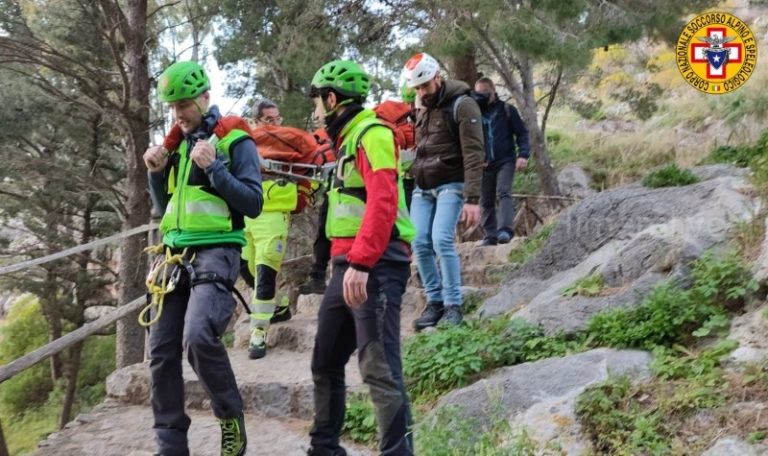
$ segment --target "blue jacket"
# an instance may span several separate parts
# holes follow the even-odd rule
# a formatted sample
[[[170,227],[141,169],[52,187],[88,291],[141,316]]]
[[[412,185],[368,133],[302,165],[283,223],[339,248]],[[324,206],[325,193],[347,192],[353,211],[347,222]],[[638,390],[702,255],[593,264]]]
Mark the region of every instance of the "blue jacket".
[[[486,161],[495,166],[515,161],[517,157],[529,159],[530,150],[528,130],[515,107],[498,99],[489,105],[483,113],[483,117],[490,122],[490,133],[486,139],[492,143],[492,148],[486,148]]]

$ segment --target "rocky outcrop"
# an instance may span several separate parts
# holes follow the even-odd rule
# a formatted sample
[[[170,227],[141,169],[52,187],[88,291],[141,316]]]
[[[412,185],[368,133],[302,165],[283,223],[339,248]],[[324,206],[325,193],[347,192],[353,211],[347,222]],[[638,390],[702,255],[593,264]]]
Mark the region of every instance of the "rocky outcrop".
[[[580,434],[574,410],[576,397],[589,385],[605,380],[611,375],[629,374],[636,378],[641,378],[648,374],[651,357],[648,353],[640,351],[620,351],[608,349],[598,349],[562,358],[555,358],[498,369],[492,375],[469,386],[452,392],[439,401],[438,407],[455,407],[457,413],[481,428],[492,425],[494,421],[508,420],[514,429],[525,428],[530,437],[543,446],[555,442],[570,456],[582,454],[590,447],[588,440]]]
[[[686,276],[690,262],[706,251],[724,245],[729,231],[736,223],[751,220],[757,213],[759,202],[754,196],[744,170],[723,165],[717,165],[694,169],[702,181],[691,186],[651,189],[635,184],[596,194],[575,205],[559,218],[557,226],[541,250],[501,286],[499,293],[485,302],[480,311],[481,316],[492,316],[511,311],[531,322],[543,325],[548,334],[559,330],[574,331],[582,328],[594,313],[619,306],[634,306],[657,282],[669,278]],[[578,280],[592,274],[601,274],[606,288],[601,295],[593,298],[565,297],[561,291]]]

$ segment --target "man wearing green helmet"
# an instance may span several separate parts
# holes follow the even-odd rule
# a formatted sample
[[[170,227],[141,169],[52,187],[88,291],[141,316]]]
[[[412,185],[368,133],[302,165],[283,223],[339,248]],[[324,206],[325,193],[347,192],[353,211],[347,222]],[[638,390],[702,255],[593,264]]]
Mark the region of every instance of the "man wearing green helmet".
[[[318,312],[318,326],[312,361],[315,402],[315,417],[308,455],[347,455],[338,442],[345,415],[344,366],[357,348],[361,376],[370,389],[378,420],[381,455],[412,455],[413,451],[409,428],[411,423],[409,403],[403,380],[400,347],[400,304],[410,272],[410,242],[416,234],[405,207],[402,184],[398,176],[398,157],[393,132],[379,121],[373,111],[362,107],[370,86],[370,77],[353,61],[336,60],[321,67],[313,77],[310,96],[315,102],[316,116],[325,119],[328,133],[338,152],[337,166],[328,193],[327,237],[331,240],[332,275]]]
[[[225,347],[220,339],[236,307],[231,291],[238,274],[240,250],[245,243],[244,216],[258,217],[263,204],[260,171],[255,143],[246,131],[236,128],[222,129],[218,107],[210,105],[210,83],[204,69],[195,62],[177,62],[166,69],[157,81],[160,100],[168,104],[181,134],[172,145],[150,147],[143,156],[149,172],[150,192],[156,209],[164,213],[160,226],[166,258],[180,254],[181,264],[170,264],[158,279],[164,287],[162,305],[153,310],[149,341],[154,427],[160,455],[189,455],[187,436],[190,420],[184,411],[184,380],[182,376],[182,348],[211,400],[211,408],[222,426],[221,456],[240,456],[245,454],[246,444],[242,401]]]

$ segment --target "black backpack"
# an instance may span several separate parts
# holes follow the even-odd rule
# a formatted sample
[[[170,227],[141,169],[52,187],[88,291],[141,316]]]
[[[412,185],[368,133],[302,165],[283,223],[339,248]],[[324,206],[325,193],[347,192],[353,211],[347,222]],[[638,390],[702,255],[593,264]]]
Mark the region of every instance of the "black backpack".
[[[468,92],[454,96],[451,101],[444,106],[441,110],[446,121],[451,134],[456,141],[460,141],[458,126],[458,111],[460,104],[464,98],[472,98],[478,105],[482,111],[486,110],[489,100],[489,96],[485,94],[470,90]],[[481,121],[484,135],[485,149],[485,157],[488,162],[494,160],[493,143],[493,134],[490,119],[481,115]],[[511,118],[511,110],[512,106],[508,103],[504,102],[505,110],[505,114],[508,120]]]

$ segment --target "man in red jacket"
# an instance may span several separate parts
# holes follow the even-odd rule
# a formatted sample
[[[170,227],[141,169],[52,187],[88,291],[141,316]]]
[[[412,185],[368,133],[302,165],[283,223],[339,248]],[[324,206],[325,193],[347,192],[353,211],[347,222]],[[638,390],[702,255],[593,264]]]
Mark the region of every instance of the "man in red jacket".
[[[403,380],[400,350],[400,305],[410,271],[410,243],[416,232],[407,215],[401,179],[398,175],[397,151],[392,130],[382,124],[373,111],[362,106],[369,90],[370,78],[356,63],[349,61],[333,61],[320,68],[313,79],[310,95],[315,102],[318,117],[325,118],[328,132],[338,151],[337,167],[328,194],[327,236],[331,239],[332,275],[318,313],[318,327],[312,361],[315,402],[315,417],[308,454],[316,456],[339,456],[347,453],[338,443],[345,415],[345,364],[357,348],[361,377],[369,387],[378,418],[381,455],[408,456],[414,453],[410,431],[411,420],[409,403]]]

